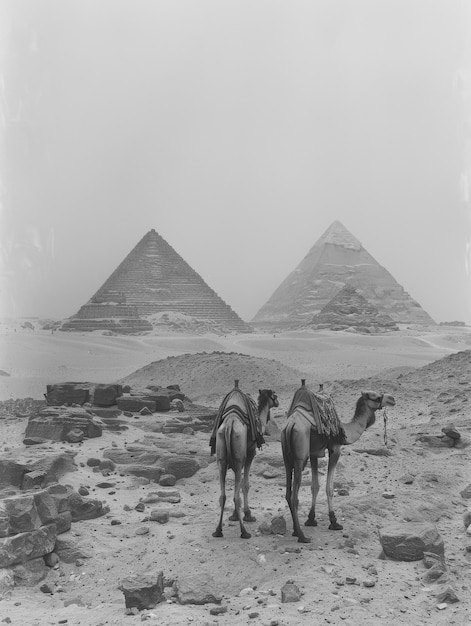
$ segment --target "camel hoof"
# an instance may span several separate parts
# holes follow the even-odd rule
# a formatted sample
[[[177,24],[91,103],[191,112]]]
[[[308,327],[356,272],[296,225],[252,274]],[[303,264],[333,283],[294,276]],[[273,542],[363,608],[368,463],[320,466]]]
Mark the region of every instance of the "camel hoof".
[[[223,537],[223,533],[221,529],[216,529],[212,534],[213,537]]]
[[[301,543],[309,543],[311,542],[311,538],[307,537],[303,535],[302,535],[298,537],[298,542]]]
[[[230,515],[228,519],[231,521],[239,521],[239,518],[237,514],[235,513],[234,513]]]
[[[256,522],[256,518],[250,514],[245,514],[243,520],[246,522]]]
[[[329,530],[343,530],[343,526],[337,523],[338,522],[334,522],[329,525]]]
[[[251,534],[246,531],[243,531],[240,536],[243,539],[249,539],[251,538]]]
[[[305,522],[305,526],[317,527],[317,520],[307,518],[309,519]]]

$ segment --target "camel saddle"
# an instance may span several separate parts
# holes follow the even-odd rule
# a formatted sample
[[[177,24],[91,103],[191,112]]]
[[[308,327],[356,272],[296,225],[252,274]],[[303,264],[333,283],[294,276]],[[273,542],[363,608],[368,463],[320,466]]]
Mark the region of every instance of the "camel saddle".
[[[303,386],[296,391],[287,414],[288,419],[296,409],[308,420],[312,427],[317,433],[335,441],[344,442],[345,434],[332,399],[329,394],[322,392],[315,393],[310,391],[307,387]]]
[[[259,449],[265,442],[262,432],[261,424],[256,403],[249,395],[242,392],[238,387],[234,387],[225,397],[221,404],[216,417],[210,439],[211,455],[215,454],[216,438],[216,433],[222,423],[229,413],[235,413],[237,416],[249,429],[248,434],[249,443],[255,441]]]

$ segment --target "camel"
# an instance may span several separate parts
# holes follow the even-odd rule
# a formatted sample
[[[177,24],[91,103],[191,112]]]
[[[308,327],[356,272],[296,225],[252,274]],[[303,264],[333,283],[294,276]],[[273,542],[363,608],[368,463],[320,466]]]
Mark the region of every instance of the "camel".
[[[256,453],[256,448],[264,442],[263,436],[270,416],[270,409],[278,406],[278,400],[276,394],[271,390],[267,389],[259,390],[258,403],[258,410],[252,399],[238,389],[238,381],[235,381],[235,387],[225,398],[221,405],[215,425],[215,450],[219,473],[221,493],[219,501],[220,505],[220,518],[216,529],[213,533],[213,537],[222,537],[223,514],[226,500],[225,485],[227,470],[232,469],[235,475],[234,494],[234,510],[229,519],[233,521],[239,521],[242,539],[249,539],[251,535],[244,526],[244,522],[253,522],[257,519],[251,515],[248,499],[250,468]],[[244,503],[243,509],[244,515],[242,520],[240,492],[242,487]]]
[[[358,440],[367,428],[374,424],[376,411],[382,408],[396,405],[393,396],[372,391],[363,391],[357,402],[353,418],[350,422],[342,423],[338,418],[332,401],[328,395],[324,393],[321,385],[318,395],[309,391],[302,379],[302,386],[295,394],[289,410],[287,422],[281,431],[281,442],[286,475],[286,496],[293,522],[293,536],[297,536],[300,543],[309,543],[311,539],[305,536],[299,524],[298,513],[299,500],[298,495],[303,472],[309,457],[311,464],[312,482],[311,486],[312,503],[305,526],[317,526],[315,515],[316,500],[319,490],[318,467],[318,458],[324,457],[327,449],[329,454],[326,489],[330,523],[329,530],[342,530],[343,526],[338,523],[333,507],[333,491],[334,477],[342,446],[352,444]]]

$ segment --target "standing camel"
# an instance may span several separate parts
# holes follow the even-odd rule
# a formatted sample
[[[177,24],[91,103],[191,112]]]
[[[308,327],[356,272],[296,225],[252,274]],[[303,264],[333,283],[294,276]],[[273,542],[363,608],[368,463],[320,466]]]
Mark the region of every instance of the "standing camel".
[[[395,399],[390,395],[368,391],[362,392],[356,404],[354,416],[350,422],[342,423],[338,418],[331,397],[322,392],[322,385],[319,393],[315,394],[307,389],[302,379],[302,386],[295,394],[289,410],[287,422],[281,432],[281,442],[286,475],[286,496],[293,522],[293,536],[298,536],[298,542],[307,543],[312,540],[305,536],[300,527],[298,516],[299,501],[298,496],[303,471],[309,458],[311,463],[312,481],[311,487],[312,497],[312,504],[305,526],[317,526],[315,511],[316,500],[319,490],[318,467],[318,458],[323,458],[327,449],[329,456],[326,489],[330,522],[329,529],[338,531],[343,528],[337,521],[333,508],[333,488],[335,471],[340,455],[342,445],[350,445],[357,441],[366,429],[375,423],[375,412],[383,407],[395,405]]]
[[[226,473],[229,468],[233,470],[235,475],[234,494],[234,510],[229,519],[240,522],[241,538],[247,539],[251,537],[245,527],[243,521],[252,522],[257,520],[251,515],[248,499],[250,468],[256,453],[256,448],[261,446],[264,441],[263,436],[270,414],[270,408],[279,406],[276,394],[272,390],[264,389],[259,391],[258,408],[251,398],[240,390],[236,379],[234,389],[226,395],[222,403],[217,416],[210,445],[215,446],[216,457],[219,471],[221,493],[220,498],[220,518],[216,529],[213,533],[213,537],[223,537],[222,522],[226,499],[225,488]],[[241,510],[240,491],[242,487],[244,502],[243,510],[245,515],[242,520]]]

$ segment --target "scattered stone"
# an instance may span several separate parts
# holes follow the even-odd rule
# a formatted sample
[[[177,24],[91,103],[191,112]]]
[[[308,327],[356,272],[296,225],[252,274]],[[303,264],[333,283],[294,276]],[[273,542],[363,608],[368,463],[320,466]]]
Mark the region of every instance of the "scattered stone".
[[[87,496],[89,495],[89,491],[86,487],[82,486],[80,486],[78,490],[78,493],[82,496]]]
[[[393,499],[395,498],[395,494],[391,492],[383,492],[382,495],[383,498],[388,499]]]
[[[161,524],[166,524],[169,520],[169,511],[167,510],[153,509],[150,514],[150,518],[148,518],[152,521],[155,521]]]
[[[227,606],[225,605],[220,605],[222,606],[212,607],[210,610],[210,614],[213,615],[219,615],[223,614],[227,612]]]
[[[445,566],[440,562],[438,562],[428,569],[422,577],[422,581],[426,584],[430,584],[436,582],[445,572]]]
[[[442,586],[436,594],[436,598],[439,603],[456,603],[460,601],[454,590],[451,586]]]
[[[272,519],[270,526],[270,529],[273,534],[285,535],[287,531],[287,526],[285,518],[282,516],[277,516]]]
[[[159,480],[159,484],[162,486],[174,486],[176,483],[176,477],[172,474],[165,474],[161,476]]]
[[[136,511],[141,512],[145,511],[145,504],[142,502],[140,502],[134,507]]]
[[[175,581],[174,585],[179,603],[182,604],[195,604],[200,605],[209,603],[220,604],[223,599],[215,587],[215,582],[209,573],[203,572],[180,577]]]
[[[296,602],[300,601],[301,597],[301,592],[297,585],[291,581],[287,581],[283,586],[281,590],[281,602],[284,603],[292,602]]]
[[[56,552],[52,552],[50,553],[45,555],[44,558],[45,565],[51,568],[58,564],[60,560]]]
[[[53,591],[50,585],[46,583],[40,586],[40,591],[45,594],[49,594],[52,595],[53,593]]]
[[[124,593],[125,599],[125,605],[127,609],[135,608],[141,610],[154,608],[159,603],[165,601],[163,572],[160,572],[156,575],[142,575],[137,574],[126,578],[121,581],[118,587]]]
[[[471,499],[471,484],[468,484],[460,493],[461,497],[465,499]]]
[[[427,523],[409,523],[407,524],[394,524],[380,530],[379,534],[380,540],[385,556],[392,559],[402,561],[410,561],[419,560],[423,558],[425,551],[444,556],[444,543],[437,529],[433,524]]]

